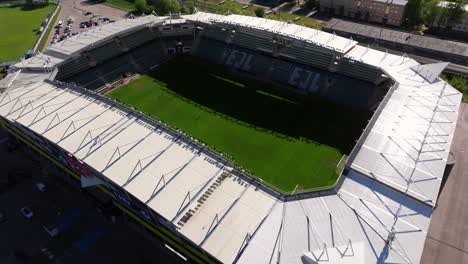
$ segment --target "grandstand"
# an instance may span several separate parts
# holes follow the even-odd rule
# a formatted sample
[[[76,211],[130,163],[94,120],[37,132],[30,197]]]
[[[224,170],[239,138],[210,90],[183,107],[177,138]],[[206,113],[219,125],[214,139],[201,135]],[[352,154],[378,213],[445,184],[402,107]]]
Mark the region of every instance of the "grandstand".
[[[461,94],[437,76],[447,64],[421,65],[408,57],[395,55],[361,46],[353,40],[288,23],[238,15],[219,15],[199,12],[188,16],[172,17],[145,16],[101,26],[53,45],[44,53],[15,64],[15,70],[0,85],[4,90],[0,96],[0,121],[10,134],[26,143],[67,170],[85,186],[96,185],[112,197],[117,205],[183,255],[198,263],[419,263],[431,217],[441,183],[458,115]],[[187,54],[263,81],[277,83],[298,94],[319,96],[338,103],[373,110],[373,115],[344,162],[344,170],[334,185],[324,188],[283,193],[239,168],[237,164],[215,150],[182,131],[99,93],[103,87],[108,88],[132,75],[141,74],[181,54]],[[345,134],[351,129],[345,126],[336,129]]]

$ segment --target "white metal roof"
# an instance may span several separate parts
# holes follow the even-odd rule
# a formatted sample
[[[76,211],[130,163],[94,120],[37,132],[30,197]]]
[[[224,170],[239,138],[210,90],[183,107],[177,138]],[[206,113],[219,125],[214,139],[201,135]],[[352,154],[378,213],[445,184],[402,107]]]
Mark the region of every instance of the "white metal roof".
[[[88,46],[96,43],[111,36],[139,26],[152,23],[161,21],[161,18],[151,15],[140,17],[133,19],[126,19],[107,24],[97,26],[90,29],[79,34],[66,39],[60,42],[51,45],[49,49],[66,55],[70,55]]]
[[[346,56],[355,60],[379,67],[399,84],[389,99],[371,130],[352,165],[353,168],[365,174],[402,191],[420,200],[433,205],[436,201],[456,124],[462,94],[441,79],[431,84],[411,68],[420,64],[405,56],[398,56],[356,45]]]
[[[14,65],[15,68],[51,68],[55,67],[55,65],[65,60],[70,57],[68,55],[56,52],[54,52],[50,50],[46,50],[42,53],[39,53],[34,56],[27,59],[19,62]]]
[[[430,220],[431,211],[429,207],[364,176],[352,174],[345,178],[339,194],[283,203],[278,203],[265,221],[251,239],[240,258],[238,263],[418,263],[422,252]],[[385,242],[393,230],[396,237],[390,245]],[[305,255],[309,255],[312,261],[306,261]]]
[[[311,28],[302,26],[287,22],[249,16],[237,15],[226,15],[226,16],[201,12],[198,12],[192,15],[186,16],[184,17],[188,20],[209,23],[220,23],[252,28],[273,33],[308,42],[342,53],[345,53],[358,43],[352,40]]]

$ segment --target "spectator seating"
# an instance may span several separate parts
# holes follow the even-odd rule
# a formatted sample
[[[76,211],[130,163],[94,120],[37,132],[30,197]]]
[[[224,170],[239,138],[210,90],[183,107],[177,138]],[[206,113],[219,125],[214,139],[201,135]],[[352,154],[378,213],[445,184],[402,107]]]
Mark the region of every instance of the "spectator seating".
[[[157,34],[147,27],[145,27],[139,30],[135,31],[134,31],[126,35],[121,37],[121,39],[126,45],[129,49],[132,49],[144,44],[156,38]]]
[[[115,40],[111,40],[101,45],[90,50],[89,52],[91,56],[96,62],[98,64],[107,60],[114,57],[123,52],[121,47]]]
[[[213,63],[220,63],[223,57],[224,52],[226,47],[226,45],[220,42],[212,40],[206,38],[202,38],[199,45],[197,50],[195,51],[195,55],[203,59]]]
[[[91,69],[79,74],[78,74],[68,79],[67,82],[70,82],[78,84],[91,90],[95,90],[105,85],[105,83],[99,78],[99,74],[96,73],[96,69]]]
[[[132,53],[132,55],[135,60],[141,68],[144,71],[148,69],[157,64],[161,63],[164,59],[164,52],[161,44],[157,41],[154,41],[136,50]]]
[[[224,42],[225,42],[230,34],[230,31],[226,29],[224,29],[220,27],[213,27],[209,26],[211,27],[205,27],[203,31],[202,30],[202,35],[208,37],[212,39],[218,40]]]
[[[66,79],[66,78],[84,70],[88,68],[89,68],[89,64],[88,59],[84,56],[80,56],[78,57],[69,59],[63,62],[62,64],[58,65],[58,69],[59,69],[56,79],[61,80]]]
[[[292,64],[286,61],[275,60],[274,68],[271,77],[272,80],[278,82],[285,84],[289,84],[290,75],[292,70],[293,66]]]
[[[254,50],[260,49],[261,50],[273,50],[272,41],[271,39],[267,39],[241,32],[237,32],[232,36],[234,36],[232,44],[239,45],[239,46],[248,48]]]
[[[302,67],[296,66],[293,67],[289,77],[288,84],[292,85],[292,86],[296,87],[305,92],[318,92],[319,88],[319,82],[322,74],[318,71],[313,70],[304,68]]]
[[[375,82],[381,75],[382,73],[380,69],[371,66],[360,62],[343,59],[339,62],[337,71],[342,74],[357,78],[371,82]]]
[[[251,63],[255,66],[251,68],[251,72],[257,76],[258,77],[265,77],[272,63],[272,61],[271,57],[265,56],[261,54],[256,54],[254,58],[253,63]]]
[[[319,68],[324,69],[328,69],[334,59],[333,53],[328,50],[323,49],[312,45],[307,44],[301,45],[303,44],[293,44],[290,46],[286,47],[281,50],[280,55],[285,55],[286,57],[293,58],[297,62]]]
[[[253,54],[237,49],[232,49],[227,57],[224,62],[226,66],[245,71],[250,72],[252,68],[252,64],[254,56]]]
[[[330,74],[330,79],[328,88],[323,96],[337,103],[350,105],[352,106],[365,108],[369,107],[373,100],[368,100],[373,97],[376,90],[376,86],[371,83],[364,81],[352,78],[338,74]]]
[[[108,60],[104,63],[102,63],[83,72],[80,72],[71,77],[66,79],[67,82],[73,82],[81,85],[89,89],[94,90],[98,89],[104,85],[113,83],[123,78],[123,75],[131,75],[140,72],[145,71],[156,64],[161,63],[164,59],[164,53],[159,40],[155,40],[129,52]]]

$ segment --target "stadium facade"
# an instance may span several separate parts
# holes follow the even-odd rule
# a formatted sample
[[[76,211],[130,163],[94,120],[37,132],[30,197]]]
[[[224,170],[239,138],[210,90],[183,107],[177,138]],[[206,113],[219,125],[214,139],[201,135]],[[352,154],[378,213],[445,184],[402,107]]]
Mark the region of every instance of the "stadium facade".
[[[0,115],[3,126],[12,134],[66,170],[84,185],[98,184],[99,188],[113,198],[119,207],[193,262],[258,263],[419,263],[431,217],[443,176],[458,115],[461,94],[437,76],[447,64],[421,65],[408,57],[395,55],[361,46],[353,40],[289,23],[237,15],[219,15],[199,12],[192,15],[173,17],[147,16],[100,26],[51,46],[43,53],[15,65],[16,71],[8,75],[0,84],[4,90],[0,97]],[[334,187],[328,190],[284,195],[239,170],[220,154],[182,132],[100,94],[113,82],[118,82],[128,72],[143,72],[180,53],[189,53],[208,61],[248,73],[258,78],[284,84],[303,93],[314,93],[342,103],[374,108],[375,112],[349,156],[343,173]],[[378,88],[384,91],[383,99],[376,96]]]

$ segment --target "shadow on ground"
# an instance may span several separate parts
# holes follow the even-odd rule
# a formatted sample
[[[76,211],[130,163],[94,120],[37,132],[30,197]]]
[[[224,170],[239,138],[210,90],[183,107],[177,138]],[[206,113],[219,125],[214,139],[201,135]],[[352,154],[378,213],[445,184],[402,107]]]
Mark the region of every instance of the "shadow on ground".
[[[166,87],[183,98],[213,111],[249,125],[288,137],[307,140],[337,148],[343,153],[349,153],[371,116],[370,111],[335,104],[318,96],[309,96],[297,93],[279,86],[249,78],[242,74],[231,72],[219,67],[190,57],[180,57],[148,74],[157,81],[165,83]]]

